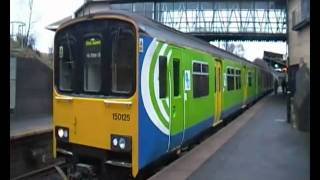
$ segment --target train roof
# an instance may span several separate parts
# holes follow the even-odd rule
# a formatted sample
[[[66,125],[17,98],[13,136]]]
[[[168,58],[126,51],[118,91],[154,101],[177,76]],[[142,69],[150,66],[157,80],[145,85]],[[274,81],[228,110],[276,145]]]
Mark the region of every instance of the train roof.
[[[272,69],[270,67],[267,62],[262,59],[258,58],[256,58],[253,63],[257,66],[266,71],[272,72]]]
[[[97,15],[110,15],[108,14],[124,16],[136,22],[138,26],[140,31],[144,32],[149,35],[158,39],[158,40],[179,45],[185,47],[201,50],[214,55],[220,58],[224,59],[226,58],[231,60],[235,60],[243,63],[255,65],[263,69],[265,67],[253,62],[249,61],[246,59],[238,56],[234,54],[219,48],[207,42],[193,36],[184,33],[164,25],[160,23],[138,14],[120,10],[115,10],[107,8],[102,8],[97,6],[93,6],[90,10],[83,9],[82,14],[78,12],[75,17],[87,17]],[[57,23],[54,23],[55,26],[50,25],[46,28],[54,31],[58,29]],[[61,25],[73,20],[69,18],[64,21],[65,22],[61,22],[60,21]]]

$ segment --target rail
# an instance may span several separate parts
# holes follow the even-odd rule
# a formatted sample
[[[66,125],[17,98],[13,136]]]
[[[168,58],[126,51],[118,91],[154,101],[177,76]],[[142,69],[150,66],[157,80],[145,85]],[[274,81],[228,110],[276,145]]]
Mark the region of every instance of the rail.
[[[34,177],[40,174],[46,173],[48,174],[53,170],[57,171],[58,174],[65,180],[67,180],[67,178],[65,174],[63,172],[59,166],[67,165],[65,164],[67,163],[63,160],[58,162],[47,166],[36,170],[31,171],[22,175],[13,178],[10,180],[20,180],[32,177]]]

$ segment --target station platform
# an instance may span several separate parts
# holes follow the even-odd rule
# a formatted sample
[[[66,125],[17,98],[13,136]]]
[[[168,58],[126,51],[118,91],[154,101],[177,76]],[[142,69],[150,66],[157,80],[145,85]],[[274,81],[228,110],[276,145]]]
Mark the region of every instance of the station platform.
[[[18,139],[24,137],[40,134],[52,131],[52,116],[47,114],[42,114],[44,115],[31,116],[20,118],[11,119],[10,122],[10,140]]]
[[[248,109],[226,126],[208,138],[200,144],[150,178],[148,180],[156,180],[160,179],[173,180],[187,179],[192,180],[205,180],[209,179],[228,180],[267,180],[271,179],[278,180],[297,180],[310,179],[310,138],[309,133],[301,132],[294,128],[286,122],[286,98],[281,94],[270,94],[259,101]]]

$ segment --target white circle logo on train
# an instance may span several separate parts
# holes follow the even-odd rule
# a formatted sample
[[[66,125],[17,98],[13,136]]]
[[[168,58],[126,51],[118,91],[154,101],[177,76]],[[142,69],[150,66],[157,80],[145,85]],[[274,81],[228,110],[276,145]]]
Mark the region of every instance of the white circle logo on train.
[[[159,74],[159,56],[166,56],[168,60],[170,59],[172,52],[168,47],[168,44],[163,44],[156,41],[154,38],[151,43],[146,52],[143,62],[141,76],[141,88],[143,103],[149,117],[155,126],[164,134],[169,135],[169,125],[170,117],[169,119],[170,114],[169,107],[170,96],[163,99],[159,99],[159,80],[158,82]],[[170,77],[169,79],[169,88],[171,91]],[[169,63],[169,61],[166,62]]]

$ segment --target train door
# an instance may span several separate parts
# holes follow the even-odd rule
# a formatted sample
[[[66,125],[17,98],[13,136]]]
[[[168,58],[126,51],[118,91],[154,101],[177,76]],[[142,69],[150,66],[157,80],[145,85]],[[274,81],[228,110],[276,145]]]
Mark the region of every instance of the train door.
[[[215,118],[214,125],[219,124],[217,123],[221,122],[220,118],[221,114],[221,104],[222,106],[221,100],[222,92],[221,73],[222,75],[221,70],[222,65],[221,64],[221,60],[217,60],[216,59],[214,68],[215,80],[215,101],[214,99],[215,104],[215,108],[214,110],[215,114]]]
[[[242,76],[243,74],[242,80],[243,84],[242,82],[243,86],[243,105],[245,105],[247,98],[248,87],[247,76],[247,67],[245,66],[243,66],[242,71]]]
[[[185,123],[184,114],[184,104],[183,81],[183,71],[181,57],[181,51],[178,49],[173,48],[172,51],[171,57],[169,61],[169,80],[170,86],[169,93],[170,101],[169,99],[170,105],[170,121],[169,126],[170,132],[169,147],[170,149],[175,148],[180,146],[182,142],[184,134],[184,121]]]

